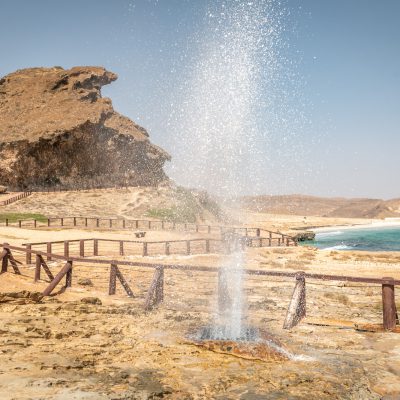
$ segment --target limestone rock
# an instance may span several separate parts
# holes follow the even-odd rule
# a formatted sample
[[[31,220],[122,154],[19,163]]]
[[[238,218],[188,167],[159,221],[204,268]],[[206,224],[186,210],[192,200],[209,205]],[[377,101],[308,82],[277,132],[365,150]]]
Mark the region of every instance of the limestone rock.
[[[102,303],[100,299],[96,297],[83,297],[85,298],[81,298],[81,302],[87,304],[102,305]]]
[[[299,241],[305,241],[314,240],[315,238],[315,233],[311,231],[303,231],[299,233],[293,236]]]
[[[110,99],[101,97],[101,87],[116,80],[117,75],[101,67],[75,67],[66,71],[60,67],[52,68],[32,68],[19,70],[0,79],[0,182],[14,189],[41,188],[55,185],[68,188],[131,186],[153,186],[167,179],[162,169],[165,161],[171,159],[167,153],[150,142],[147,131],[128,118],[115,112]]]
[[[4,303],[23,304],[37,303],[41,302],[42,298],[43,298],[43,294],[39,292],[32,292],[24,290],[18,292],[14,292],[0,293],[0,303]]]
[[[78,280],[78,284],[82,286],[93,286],[93,282],[88,278],[83,278]]]

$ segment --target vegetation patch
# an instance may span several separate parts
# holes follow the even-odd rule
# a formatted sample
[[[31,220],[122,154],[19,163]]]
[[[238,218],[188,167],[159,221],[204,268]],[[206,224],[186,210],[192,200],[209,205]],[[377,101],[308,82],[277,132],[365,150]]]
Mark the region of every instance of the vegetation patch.
[[[187,222],[192,223],[196,223],[196,214],[194,210],[188,208],[174,207],[169,208],[156,208],[148,210],[147,215],[149,217],[162,220],[179,223],[185,223]]]
[[[47,221],[47,217],[41,214],[35,213],[0,213],[0,222],[5,222],[7,218],[10,223],[17,222],[20,220],[29,220],[35,219],[39,221],[40,222],[45,222]]]

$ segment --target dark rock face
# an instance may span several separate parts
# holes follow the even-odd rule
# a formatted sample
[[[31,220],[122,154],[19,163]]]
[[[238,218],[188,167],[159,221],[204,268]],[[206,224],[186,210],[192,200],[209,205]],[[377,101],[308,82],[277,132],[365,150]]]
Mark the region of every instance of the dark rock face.
[[[121,115],[114,111],[110,99],[101,97],[100,87],[117,79],[116,75],[100,67],[75,67],[69,70],[55,68],[34,68],[17,71],[0,79],[0,183],[16,189],[30,189],[57,186],[68,188],[110,187],[127,185],[134,186],[154,186],[168,178],[162,170],[164,163],[171,158],[167,153],[150,142],[146,131],[128,118]]]

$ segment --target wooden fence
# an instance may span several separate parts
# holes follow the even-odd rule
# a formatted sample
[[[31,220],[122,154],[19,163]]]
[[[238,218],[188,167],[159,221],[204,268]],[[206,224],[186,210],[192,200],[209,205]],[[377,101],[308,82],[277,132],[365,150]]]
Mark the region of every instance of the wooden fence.
[[[35,257],[35,281],[39,280],[43,269],[50,281],[43,293],[45,296],[50,295],[65,276],[65,288],[72,286],[72,275],[76,265],[90,264],[87,272],[90,278],[94,273],[93,265],[109,266],[108,294],[115,294],[117,281],[119,281],[126,294],[132,297],[134,294],[122,270],[123,266],[128,268],[124,273],[128,273],[132,268],[140,268],[153,271],[153,275],[145,297],[144,308],[149,310],[158,305],[163,301],[165,293],[165,274],[169,271],[184,271],[192,273],[202,273],[220,276],[220,270],[214,267],[170,264],[154,264],[140,262],[120,261],[109,259],[89,259],[81,257],[75,257],[43,252],[21,247],[13,246],[5,243],[0,246],[1,273],[7,272],[10,266],[15,274],[21,274],[20,267],[23,263],[13,255],[17,253],[25,255],[30,254],[31,258]],[[296,325],[306,315],[306,281],[314,280],[321,281],[330,281],[353,282],[364,284],[373,284],[381,286],[382,296],[382,310],[383,328],[387,330],[395,330],[398,319],[395,301],[395,286],[400,286],[400,280],[396,280],[390,277],[378,278],[346,276],[342,275],[330,275],[300,272],[273,271],[254,269],[245,269],[244,273],[248,276],[253,276],[259,280],[263,277],[279,277],[295,279],[295,286],[284,323],[284,328],[289,329]],[[60,271],[54,276],[44,258],[65,262]],[[224,296],[219,291],[219,296]]]
[[[66,257],[72,256],[81,257],[114,256],[119,256],[136,255],[145,257],[148,256],[190,255],[216,253],[220,253],[224,251],[222,239],[211,239],[207,238],[184,240],[152,241],[141,241],[108,239],[91,238],[89,239],[84,239],[30,243],[22,244],[29,250],[42,251],[48,253],[47,260],[51,260],[51,253],[62,254]],[[26,263],[31,264],[31,253],[27,252]]]
[[[45,220],[39,219],[29,219],[25,220],[21,219],[13,223],[6,218],[3,224],[6,226],[13,226],[21,228],[43,228],[48,227],[65,228],[72,227],[121,230],[139,230],[178,231],[197,233],[222,235],[226,232],[233,232],[239,235],[253,238],[248,245],[252,247],[260,247],[276,245],[281,246],[297,246],[297,239],[291,236],[277,232],[255,227],[241,227],[219,226],[189,223],[178,223],[169,221],[157,220],[130,219],[112,218],[84,217],[53,217]]]
[[[222,239],[208,238],[201,238],[177,240],[146,241],[118,239],[91,238],[87,239],[80,239],[60,241],[53,241],[30,243],[23,244],[27,249],[32,250],[43,251],[51,255],[55,250],[57,254],[62,254],[66,257],[72,255],[82,257],[94,257],[108,255],[116,255],[120,256],[133,255],[149,256],[190,255],[216,253],[224,253],[229,252]],[[250,247],[258,247],[285,246],[284,240],[280,238],[246,237],[241,237],[241,248]],[[27,256],[27,263],[30,263],[30,254],[28,251]]]
[[[4,206],[15,202],[21,199],[28,197],[28,196],[32,195],[32,192],[24,192],[20,194],[9,198],[7,200],[1,201],[0,200],[0,205],[2,205]]]

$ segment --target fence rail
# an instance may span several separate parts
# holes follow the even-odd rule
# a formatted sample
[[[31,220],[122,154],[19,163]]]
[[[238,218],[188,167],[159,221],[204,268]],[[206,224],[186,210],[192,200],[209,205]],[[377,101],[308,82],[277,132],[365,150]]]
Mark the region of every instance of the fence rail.
[[[3,250],[0,254],[1,268],[2,273],[7,272],[10,264],[15,274],[21,274],[19,267],[23,262],[15,260],[12,252],[28,255],[35,256],[35,280],[40,279],[40,272],[43,268],[50,279],[50,285],[44,290],[43,295],[49,295],[65,276],[66,280],[65,287],[70,287],[72,283],[72,273],[76,264],[106,265],[110,266],[109,285],[109,295],[115,294],[116,283],[118,279],[128,296],[133,296],[132,291],[120,268],[125,267],[139,267],[154,271],[154,275],[146,296],[145,309],[152,309],[164,300],[164,276],[166,271],[176,271],[205,272],[220,276],[220,270],[214,267],[186,265],[121,261],[110,259],[90,259],[82,257],[74,257],[34,250],[30,248],[14,246],[5,243],[0,246]],[[296,283],[286,316],[284,328],[290,328],[296,325],[305,315],[305,296],[306,280],[338,281],[382,285],[382,306],[383,328],[387,330],[395,330],[398,318],[395,300],[395,286],[400,286],[400,280],[396,280],[391,277],[382,277],[384,278],[318,274],[313,273],[276,271],[252,269],[245,269],[243,273],[250,276],[263,277],[268,276],[290,278],[295,278]],[[45,257],[56,260],[65,262],[65,264],[55,277],[51,273],[44,259]],[[223,292],[218,294],[223,297]]]
[[[2,206],[8,205],[15,202],[19,200],[27,197],[33,194],[31,193],[33,192],[24,192],[20,194],[9,198],[6,200],[0,201],[0,205],[4,205]]]
[[[151,256],[168,255],[189,255],[217,253],[225,253],[229,251],[222,239],[208,238],[203,238],[172,240],[161,240],[155,241],[94,238],[28,243],[22,244],[29,249],[40,250],[50,254],[55,250],[67,257],[72,254],[82,257],[100,256],[113,254],[121,256],[132,255]],[[252,247],[282,246],[286,244],[280,237],[276,238],[266,238],[260,237],[255,239],[251,237],[246,237],[241,242],[241,248]],[[27,264],[31,255],[27,252]]]
[[[255,239],[249,241],[248,245],[252,247],[264,247],[263,243],[270,246],[274,243],[277,245],[288,246],[297,246],[297,239],[289,235],[256,227],[242,227],[218,226],[190,223],[178,223],[170,221],[158,220],[133,219],[111,218],[85,217],[71,217],[52,217],[45,220],[35,218],[26,220],[22,219],[12,222],[7,217],[3,223],[6,226],[14,226],[22,228],[37,228],[52,227],[63,228],[74,227],[125,230],[151,230],[174,231],[182,231],[195,233],[212,234],[222,235],[226,232],[232,231],[236,234]]]

